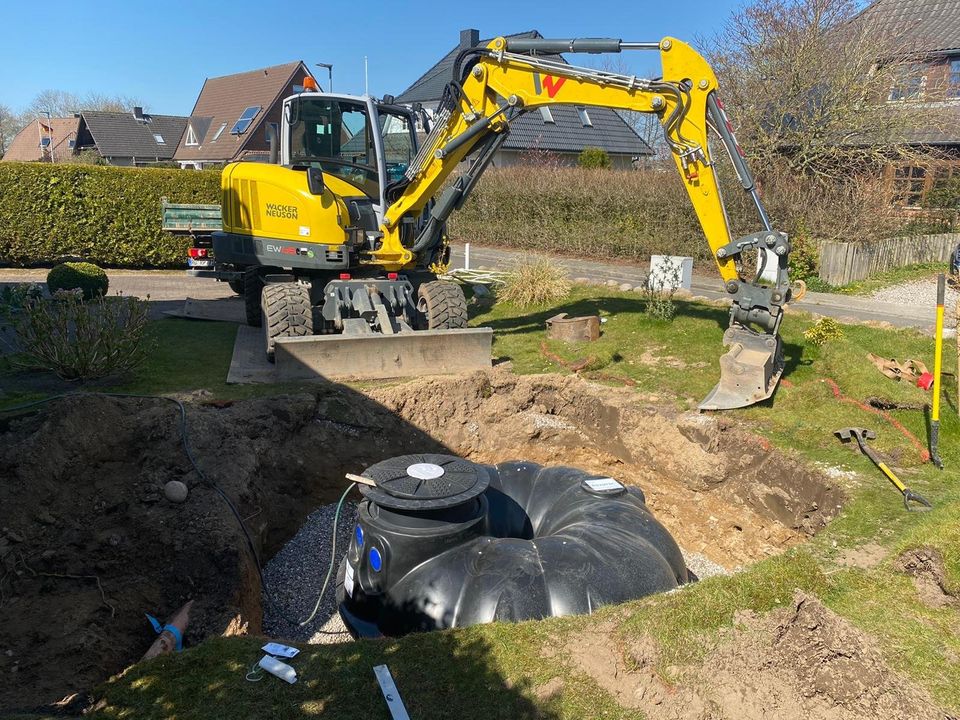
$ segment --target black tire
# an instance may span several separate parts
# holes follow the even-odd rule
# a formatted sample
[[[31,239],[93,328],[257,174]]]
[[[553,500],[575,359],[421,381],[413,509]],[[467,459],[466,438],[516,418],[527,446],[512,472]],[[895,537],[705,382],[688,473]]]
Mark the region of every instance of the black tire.
[[[243,296],[244,292],[245,283],[243,278],[240,279],[228,281],[228,285],[235,294]]]
[[[264,330],[266,352],[268,360],[274,361],[275,340],[279,337],[301,337],[313,335],[313,312],[308,288],[296,282],[287,282],[265,285],[262,292],[262,323]]]
[[[461,288],[458,284],[446,281],[433,281],[422,284],[419,289],[417,308],[422,318],[425,329],[454,329],[467,327],[467,306],[465,297]]]
[[[256,327],[261,327],[262,323],[261,302],[261,296],[264,285],[263,281],[256,268],[246,268],[242,281],[242,293],[244,300],[246,321],[249,326]]]

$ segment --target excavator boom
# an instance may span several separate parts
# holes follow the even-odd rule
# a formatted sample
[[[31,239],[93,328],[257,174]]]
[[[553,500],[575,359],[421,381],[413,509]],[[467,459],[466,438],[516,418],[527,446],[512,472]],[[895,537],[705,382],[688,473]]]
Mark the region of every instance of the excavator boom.
[[[382,243],[367,261],[398,270],[433,250],[442,240],[445,221],[465,200],[509,132],[511,122],[522,113],[551,104],[572,104],[656,114],[663,127],[664,135],[732,303],[729,326],[722,341],[730,350],[720,359],[721,380],[699,406],[706,411],[748,406],[772,396],[783,370],[782,346],[778,332],[784,304],[791,299],[787,266],[790,245],[786,234],[773,229],[719,96],[717,78],[708,63],[690,46],[669,36],[657,42],[627,42],[616,39],[559,40],[498,37],[485,46],[462,50],[454,63],[454,74],[434,117],[434,127],[401,180],[388,189],[388,203],[381,227]],[[713,131],[731,160],[743,190],[750,195],[758,213],[758,231],[740,238],[732,238],[707,133]],[[616,53],[628,50],[660,51],[663,78],[651,79],[565,64],[559,53]],[[401,238],[401,229],[412,218],[419,218],[418,231],[412,243]],[[473,160],[468,168],[436,198],[456,168],[466,159]],[[745,256],[750,250],[758,253],[760,271],[755,274],[746,267]]]

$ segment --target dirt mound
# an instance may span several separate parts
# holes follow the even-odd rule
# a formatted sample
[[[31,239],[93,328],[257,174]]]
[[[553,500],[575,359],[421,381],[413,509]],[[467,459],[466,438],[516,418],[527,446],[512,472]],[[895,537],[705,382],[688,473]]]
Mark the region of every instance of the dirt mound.
[[[736,628],[726,632],[723,641],[696,666],[677,668],[678,680],[670,685],[655,672],[656,655],[651,643],[640,643],[630,648],[618,647],[611,635],[600,634],[580,639],[568,649],[573,664],[614,695],[622,706],[645,711],[648,716],[672,720],[712,720],[716,718],[799,720],[849,720],[867,718],[898,718],[905,720],[945,717],[928,695],[888,667],[872,640],[813,598],[798,591],[791,606],[762,616],[744,612],[737,619]]]
[[[631,390],[597,386],[574,377],[546,375],[518,377],[507,373],[475,374],[452,385],[448,379],[426,379],[370,393],[389,409],[466,457],[491,462],[522,458],[546,464],[561,463],[608,474],[643,488],[649,505],[686,551],[702,553],[712,560],[729,567],[781,552],[789,544],[820,529],[837,511],[844,497],[838,485],[821,472],[773,448],[767,441],[743,430],[724,417],[677,412],[644,400]]]
[[[311,394],[247,400],[226,407],[206,405],[196,396],[188,405],[190,443],[203,470],[236,503],[264,560],[294,535],[308,514],[341,495],[345,472],[357,472],[383,459],[413,452],[446,452],[489,463],[513,459],[570,465],[611,475],[642,487],[654,512],[685,548],[729,567],[773,554],[823,525],[834,514],[842,496],[830,480],[725,421],[657,408],[630,390],[618,391],[570,377],[544,376],[521,377],[498,372],[462,377],[427,379],[362,393],[337,384],[318,384]],[[31,708],[89,688],[137,660],[154,637],[143,613],[165,617],[188,599],[195,600],[186,644],[220,633],[261,630],[260,582],[238,524],[218,494],[195,473],[180,444],[178,409],[169,401],[84,397],[57,401],[30,414],[0,418],[0,663],[0,709]],[[162,487],[169,480],[182,480],[191,491],[185,504],[174,504],[163,497]]]
[[[912,577],[920,600],[929,607],[938,608],[953,606],[958,604],[958,598],[947,589],[945,577],[944,561],[940,551],[932,547],[923,547],[905,552],[899,556],[894,564],[895,569]]]

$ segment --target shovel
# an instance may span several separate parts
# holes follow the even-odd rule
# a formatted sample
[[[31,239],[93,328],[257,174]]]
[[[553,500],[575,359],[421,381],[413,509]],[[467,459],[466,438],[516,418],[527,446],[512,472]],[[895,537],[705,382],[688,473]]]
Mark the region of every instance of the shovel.
[[[855,439],[862,453],[868,457],[900,491],[904,499],[904,503],[906,511],[924,511],[932,509],[932,504],[919,494],[914,492],[905,486],[896,475],[876,454],[867,444],[867,440],[876,439],[876,432],[865,428],[848,427],[840,429],[834,432],[842,442],[850,442],[851,439]]]

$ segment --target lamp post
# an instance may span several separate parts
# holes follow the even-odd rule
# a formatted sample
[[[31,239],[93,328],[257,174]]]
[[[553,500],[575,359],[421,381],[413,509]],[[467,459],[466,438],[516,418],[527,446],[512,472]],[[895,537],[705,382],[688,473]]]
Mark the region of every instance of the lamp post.
[[[323,63],[314,63],[318,67],[325,68],[328,70],[329,82],[329,87],[328,92],[332,92],[333,89],[332,84],[332,76],[333,64]]]

